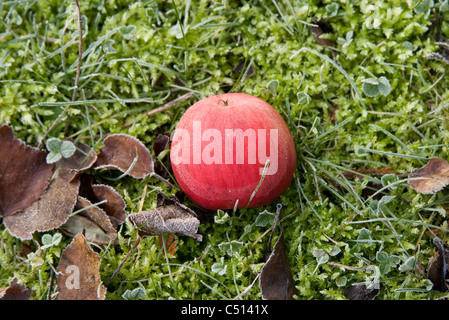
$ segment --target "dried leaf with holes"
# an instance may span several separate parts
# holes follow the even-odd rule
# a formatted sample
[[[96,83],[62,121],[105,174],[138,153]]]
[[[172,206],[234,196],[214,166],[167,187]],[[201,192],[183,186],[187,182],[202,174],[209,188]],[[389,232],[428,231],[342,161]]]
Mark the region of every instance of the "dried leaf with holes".
[[[295,285],[287,257],[284,241],[284,236],[282,224],[279,221],[280,230],[280,234],[269,256],[267,261],[261,270],[260,277],[259,286],[264,300],[292,300],[297,291]],[[273,231],[274,232],[276,226],[276,222],[279,218],[280,214],[280,209],[282,206],[278,205]],[[271,239],[270,237],[269,248],[271,245]]]
[[[28,300],[30,297],[31,293],[31,289],[27,288],[25,285],[21,284],[18,283],[18,278],[14,277],[9,286],[5,288],[0,288],[0,300]]]
[[[57,279],[57,283],[58,291],[57,300],[105,300],[106,289],[102,282],[99,271],[100,263],[100,258],[98,254],[94,252],[87,242],[82,234],[78,234],[73,240],[71,244],[63,251],[57,270],[58,274]]]
[[[33,147],[28,146],[20,140],[15,138],[13,131],[9,126],[4,125],[0,127],[0,216],[8,217],[26,208],[38,199],[44,193],[53,174],[54,165],[46,164],[46,152]]]
[[[431,158],[427,164],[421,168],[416,170],[409,174],[409,183],[411,187],[415,190],[420,193],[427,194],[431,194],[441,190],[447,185],[449,184],[449,163],[445,160],[441,158],[435,157],[437,158]]]
[[[94,169],[106,169],[119,170],[125,173],[126,172],[131,176],[138,179],[144,178],[154,172],[153,164],[153,160],[149,151],[144,144],[132,136],[124,134],[114,134],[107,137],[103,142],[104,146],[100,148],[97,160],[94,165]]]
[[[73,176],[71,170],[61,167],[56,172],[44,194],[36,201],[26,208],[12,215],[4,217],[3,222],[5,226],[12,235],[23,240],[32,239],[34,231],[48,231],[59,227],[65,223],[72,212],[76,203],[80,181],[78,176]]]
[[[192,237],[200,241],[202,240],[202,236],[197,233],[200,222],[191,212],[175,204],[171,204],[167,205],[164,205],[152,210],[133,213],[128,217],[129,219],[138,230],[139,234],[142,236],[157,236],[173,232],[175,233]]]

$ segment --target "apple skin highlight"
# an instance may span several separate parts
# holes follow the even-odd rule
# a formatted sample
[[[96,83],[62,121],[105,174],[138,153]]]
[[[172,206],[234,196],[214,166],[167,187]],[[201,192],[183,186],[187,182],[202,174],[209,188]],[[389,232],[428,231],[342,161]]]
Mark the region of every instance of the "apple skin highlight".
[[[181,118],[173,135],[170,156],[174,175],[180,187],[190,199],[203,208],[211,210],[224,209],[233,209],[238,199],[238,208],[257,207],[269,204],[278,198],[290,186],[296,166],[296,153],[294,141],[287,125],[281,116],[271,105],[259,98],[244,93],[228,93],[209,97],[199,101],[190,107]],[[263,177],[263,180],[252,199],[252,195]],[[245,134],[237,138],[238,133]],[[265,167],[269,158],[269,165]]]

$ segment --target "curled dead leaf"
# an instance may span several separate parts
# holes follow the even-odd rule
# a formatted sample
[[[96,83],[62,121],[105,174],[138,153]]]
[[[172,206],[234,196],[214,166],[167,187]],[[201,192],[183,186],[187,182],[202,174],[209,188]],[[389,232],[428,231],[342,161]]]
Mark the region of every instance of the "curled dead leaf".
[[[153,150],[155,154],[156,157],[160,155],[162,152],[168,148],[170,139],[169,135],[164,134],[162,135],[158,135],[153,145]]]
[[[190,211],[186,210],[175,204],[171,204],[158,207],[156,209],[134,213],[130,214],[128,218],[138,230],[140,236],[157,236],[172,232],[192,237],[200,241],[202,240],[202,236],[197,233],[200,222],[196,217],[192,215]]]
[[[103,142],[104,146],[100,148],[97,160],[94,165],[94,169],[100,169],[119,170],[125,173],[126,172],[131,176],[138,179],[143,179],[154,172],[153,164],[153,160],[149,151],[144,144],[134,137],[126,134],[114,134],[107,137]]]
[[[97,160],[94,165],[94,169],[99,169],[118,170],[131,176],[138,179],[142,179],[151,175],[173,188],[178,189],[177,187],[154,171],[154,166],[153,159],[150,152],[142,142],[132,136],[124,134],[114,134],[107,137],[104,141],[104,145],[100,150]]]
[[[18,283],[18,278],[14,277],[9,286],[5,288],[0,288],[0,300],[28,300],[30,297],[31,293],[31,289],[27,288],[25,285],[21,284]]]
[[[0,127],[0,216],[8,217],[26,208],[38,199],[44,193],[53,174],[54,165],[46,164],[46,152],[33,147],[28,146],[19,139],[15,139],[13,131],[9,126],[4,125]]]
[[[99,208],[103,209],[110,219],[112,224],[116,228],[126,220],[126,215],[125,210],[126,206],[125,202],[120,194],[112,187],[108,185],[100,184],[95,184],[92,176],[84,174],[80,176],[81,182],[80,188],[79,195],[87,199],[92,203],[97,204]]]
[[[431,194],[439,191],[449,184],[449,163],[445,160],[436,156],[435,158],[431,158],[427,164],[421,168],[416,170],[409,174],[409,183],[411,187],[415,190],[420,193],[427,194]]]
[[[124,222],[126,218],[125,208],[126,206],[124,201],[120,194],[115,189],[110,186],[101,184],[92,184],[93,180],[91,176],[85,174],[80,176],[81,183],[76,205],[75,209],[78,213],[70,217],[68,221],[63,226],[62,230],[66,235],[74,237],[77,233],[83,233],[88,241],[98,244],[109,244],[111,240],[114,245],[116,241],[112,241],[117,237],[117,232],[118,226]]]
[[[93,184],[92,187],[92,198],[89,198],[90,201],[96,203],[106,201],[98,206],[104,210],[112,224],[114,228],[118,228],[126,219],[126,215],[125,210],[126,206],[125,202],[122,197],[115,189],[108,185],[100,184]]]
[[[57,300],[105,300],[106,289],[102,282],[99,270],[100,264],[100,258],[98,254],[93,251],[82,234],[77,234],[72,242],[63,252],[57,270],[58,274],[57,279],[57,283],[58,291]]]
[[[259,284],[263,299],[268,300],[292,300],[297,292],[287,257],[284,240],[284,234],[281,222],[279,222],[280,234],[269,256],[267,261],[264,265],[261,270]],[[279,220],[280,212],[282,205],[278,205],[276,216],[274,223],[273,233],[275,229],[277,221]],[[271,238],[270,236],[269,247],[271,246]]]

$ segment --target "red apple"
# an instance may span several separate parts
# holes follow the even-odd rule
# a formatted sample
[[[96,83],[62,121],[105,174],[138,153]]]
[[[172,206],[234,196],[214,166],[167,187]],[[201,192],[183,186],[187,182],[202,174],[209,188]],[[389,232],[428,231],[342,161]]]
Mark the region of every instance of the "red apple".
[[[268,103],[256,97],[240,93],[230,93],[212,96],[199,101],[190,107],[181,118],[172,137],[170,157],[175,178],[186,195],[204,209],[233,209],[237,200],[239,208],[263,206],[277,199],[290,185],[296,166],[296,153],[293,138],[285,122],[278,112]],[[248,206],[251,197],[261,181],[260,186]]]

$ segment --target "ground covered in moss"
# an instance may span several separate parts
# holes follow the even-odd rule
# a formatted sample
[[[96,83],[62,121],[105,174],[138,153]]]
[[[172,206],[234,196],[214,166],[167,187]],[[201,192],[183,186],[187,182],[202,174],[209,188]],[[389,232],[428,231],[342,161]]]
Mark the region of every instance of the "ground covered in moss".
[[[186,108],[199,99],[219,93],[241,92],[260,97],[275,107],[288,123],[297,145],[298,167],[292,184],[279,201],[285,204],[282,214],[286,249],[297,290],[296,299],[346,299],[344,289],[373,278],[381,285],[376,299],[433,299],[446,297],[446,293],[434,290],[425,272],[436,250],[432,241],[436,234],[445,244],[448,240],[446,215],[449,205],[447,189],[426,196],[410,188],[407,177],[410,172],[425,165],[431,157],[448,158],[448,132],[449,81],[448,73],[449,1],[404,0],[380,1],[275,0],[271,1],[156,1],[80,1],[83,26],[83,56],[76,101],[51,133],[50,137],[78,139],[98,150],[106,134],[123,133],[132,135],[151,147],[158,135],[172,132]],[[106,299],[124,299],[137,287],[144,299],[261,299],[258,280],[268,242],[270,225],[254,224],[260,213],[276,211],[276,203],[263,208],[207,213],[199,227],[204,241],[176,235],[176,253],[167,255],[160,247],[158,237],[145,237],[108,287]],[[65,107],[71,104],[76,76],[78,53],[77,9],[73,1],[28,0],[24,1],[0,1],[0,124],[10,124],[18,138],[35,147]],[[73,240],[66,236],[56,245],[41,251],[40,256],[26,255],[24,248],[35,248],[42,243],[42,233],[36,233],[32,241],[19,241],[0,226],[0,287],[6,287],[14,276],[31,289],[33,300],[55,296],[55,286],[51,285],[51,271],[57,267],[62,250]],[[154,208],[159,189],[170,195],[174,191],[154,178],[143,181],[125,177],[111,183],[125,199],[128,213],[137,211],[146,185],[144,209]],[[127,221],[119,230],[119,245],[94,248],[101,255],[101,279],[106,283],[136,241],[136,232]],[[149,117],[143,114],[189,92],[193,93],[191,99]],[[355,178],[343,173],[352,172],[364,173]],[[101,182],[101,173],[93,172]]]

